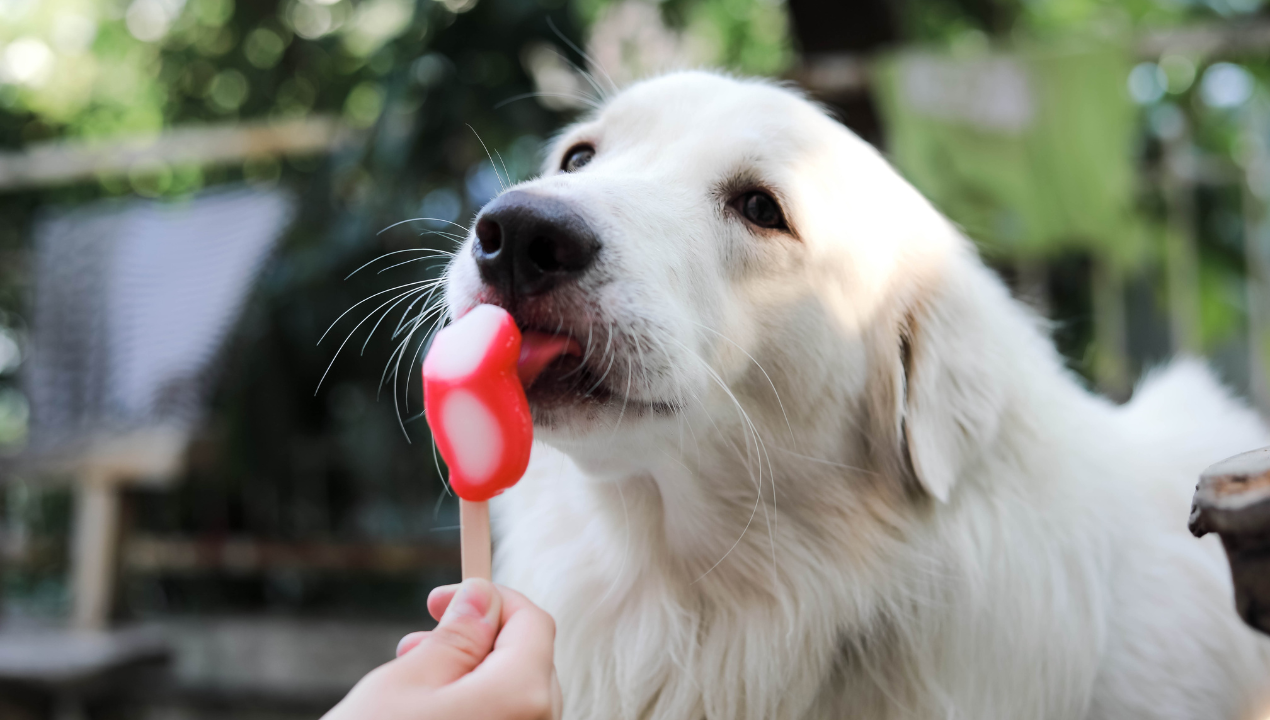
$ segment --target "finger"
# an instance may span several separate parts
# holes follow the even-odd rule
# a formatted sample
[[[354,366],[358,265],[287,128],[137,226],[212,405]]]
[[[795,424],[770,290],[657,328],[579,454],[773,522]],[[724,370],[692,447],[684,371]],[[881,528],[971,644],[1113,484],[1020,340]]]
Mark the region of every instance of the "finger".
[[[527,720],[548,720],[558,718],[562,704],[552,661],[555,625],[551,617],[518,592],[498,586],[502,600],[502,626],[491,652],[474,671],[428,696],[428,705],[442,717],[480,717],[523,718]]]
[[[499,683],[500,679],[513,675],[524,675],[526,670],[531,670],[535,680],[549,680],[554,671],[553,658],[554,654],[555,623],[550,615],[532,603],[520,593],[499,585],[499,592],[503,598],[502,625],[491,653],[468,679],[469,684]]]
[[[563,705],[562,689],[559,682],[557,674],[553,665],[551,681],[551,701],[550,716],[552,720],[558,720],[562,719]]]
[[[446,609],[459,588],[459,584],[454,584],[435,587],[430,593],[427,602],[427,606],[430,614],[434,620],[440,620]]]
[[[501,585],[496,585],[503,602],[502,609],[501,622],[506,623],[512,615],[524,609],[534,610],[550,619],[550,615],[547,614],[520,592],[511,588]],[[435,590],[442,590],[441,586]]]
[[[462,583],[449,603],[436,628],[412,650],[398,660],[400,671],[412,675],[414,684],[433,688],[448,684],[468,674],[484,660],[494,646],[502,613],[502,598],[493,584],[485,580],[473,578]]]
[[[399,641],[396,651],[396,657],[400,657],[416,647],[431,634],[427,631],[420,631],[407,634]]]
[[[492,651],[474,671],[429,696],[429,706],[443,717],[479,717],[518,718],[526,720],[552,720],[560,717],[562,702],[553,664],[554,622],[549,615],[532,604],[520,594],[501,587],[505,620]]]

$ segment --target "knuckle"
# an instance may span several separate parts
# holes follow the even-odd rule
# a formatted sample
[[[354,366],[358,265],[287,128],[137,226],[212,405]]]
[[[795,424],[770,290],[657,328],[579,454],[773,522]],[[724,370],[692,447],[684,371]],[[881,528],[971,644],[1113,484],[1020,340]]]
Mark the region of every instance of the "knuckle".
[[[554,639],[557,629],[555,620],[550,614],[543,610],[535,607],[533,610],[541,623],[546,627],[549,632],[550,636]]]
[[[530,684],[519,693],[518,709],[522,710],[518,713],[518,717],[528,720],[549,720],[552,716],[552,696],[550,684],[546,682],[536,682]]]
[[[369,693],[373,694],[378,692],[381,686],[390,685],[392,672],[387,663],[378,667],[362,677],[360,681],[354,686],[352,692]]]
[[[479,638],[482,630],[467,623],[458,623],[454,625],[438,626],[432,633],[431,639],[439,644],[450,648],[472,662],[477,663],[483,659],[487,653],[483,644]]]

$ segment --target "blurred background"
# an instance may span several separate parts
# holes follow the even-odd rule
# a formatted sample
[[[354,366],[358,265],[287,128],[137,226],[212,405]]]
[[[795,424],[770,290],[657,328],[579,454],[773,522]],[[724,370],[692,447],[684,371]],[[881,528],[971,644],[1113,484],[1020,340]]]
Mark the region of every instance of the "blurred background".
[[[708,66],[796,81],[887,155],[972,237],[1018,295],[1046,315],[1069,365],[1093,387],[1123,401],[1142,374],[1177,351],[1206,356],[1233,390],[1270,412],[1270,11],[1261,0],[141,0],[0,0],[0,718],[316,718],[366,671],[389,658],[400,634],[425,627],[428,589],[457,579],[457,506],[445,490],[420,408],[417,355],[435,317],[435,279],[466,223],[502,186],[535,172],[545,138],[598,101],[600,91],[667,68]]]

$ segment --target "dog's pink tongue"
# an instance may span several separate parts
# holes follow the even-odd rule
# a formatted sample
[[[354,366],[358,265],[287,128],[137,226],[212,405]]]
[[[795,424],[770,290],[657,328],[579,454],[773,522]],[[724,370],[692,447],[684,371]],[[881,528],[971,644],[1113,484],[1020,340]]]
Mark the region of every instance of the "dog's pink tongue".
[[[578,342],[569,336],[551,334],[534,331],[527,331],[522,334],[521,350],[517,365],[518,376],[523,386],[527,389],[551,362],[566,354],[582,355],[581,348]]]

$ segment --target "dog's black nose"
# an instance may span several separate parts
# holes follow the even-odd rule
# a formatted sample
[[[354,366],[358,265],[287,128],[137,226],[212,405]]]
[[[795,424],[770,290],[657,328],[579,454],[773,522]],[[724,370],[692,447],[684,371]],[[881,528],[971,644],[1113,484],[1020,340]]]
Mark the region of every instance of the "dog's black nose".
[[[508,295],[532,296],[545,293],[563,282],[577,277],[592,264],[599,248],[599,242],[587,223],[562,200],[524,191],[513,190],[500,196],[484,208],[476,224],[476,239],[473,250],[482,281]]]

